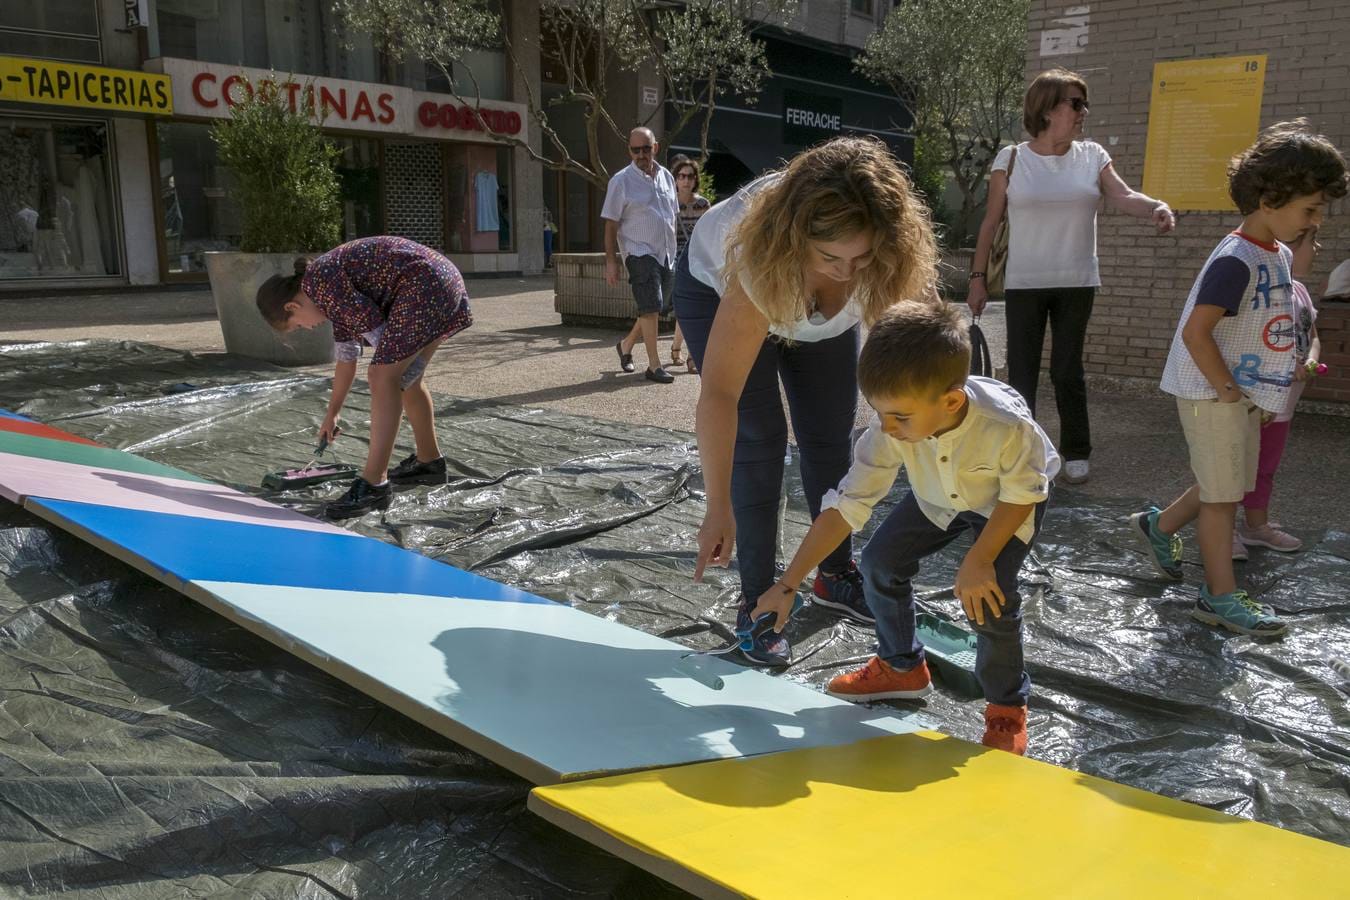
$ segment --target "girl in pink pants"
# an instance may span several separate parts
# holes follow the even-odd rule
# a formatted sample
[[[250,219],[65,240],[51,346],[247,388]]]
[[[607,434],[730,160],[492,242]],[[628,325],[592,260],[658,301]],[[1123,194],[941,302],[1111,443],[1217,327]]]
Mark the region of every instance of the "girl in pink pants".
[[[1233,560],[1248,560],[1248,547],[1262,547],[1281,552],[1295,552],[1301,548],[1302,541],[1269,521],[1269,508],[1274,478],[1286,444],[1295,407],[1309,378],[1314,377],[1321,350],[1315,325],[1317,312],[1306,288],[1297,279],[1292,282],[1292,313],[1297,360],[1294,377],[1284,409],[1261,428],[1257,481],[1254,489],[1245,496],[1242,502],[1245,524],[1236,524],[1232,544]],[[1315,230],[1307,233],[1294,247],[1293,271],[1296,277],[1306,277],[1317,248]]]

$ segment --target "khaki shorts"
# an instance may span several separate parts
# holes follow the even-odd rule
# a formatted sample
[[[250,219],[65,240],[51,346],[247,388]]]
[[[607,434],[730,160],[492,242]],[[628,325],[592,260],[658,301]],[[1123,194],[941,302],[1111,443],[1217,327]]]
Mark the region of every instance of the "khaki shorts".
[[[1259,455],[1261,410],[1246,397],[1234,403],[1222,403],[1215,400],[1191,400],[1178,398],[1177,405],[1189,452],[1191,465],[1199,490],[1201,503],[1237,503],[1255,487]]]

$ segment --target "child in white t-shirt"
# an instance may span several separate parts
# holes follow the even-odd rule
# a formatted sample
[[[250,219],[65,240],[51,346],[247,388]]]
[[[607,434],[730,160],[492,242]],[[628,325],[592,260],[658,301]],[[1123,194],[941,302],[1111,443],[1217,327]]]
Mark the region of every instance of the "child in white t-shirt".
[[[1274,125],[1229,165],[1229,192],[1244,218],[1238,230],[1224,237],[1210,256],[1187,298],[1165,367],[1161,387],[1176,398],[1196,483],[1163,511],[1153,506],[1131,516],[1131,527],[1165,578],[1182,579],[1180,529],[1195,520],[1205,579],[1192,615],[1195,619],[1241,633],[1265,637],[1283,635],[1288,625],[1236,585],[1230,544],[1238,503],[1256,487],[1261,423],[1285,410],[1298,359],[1293,315],[1291,250],[1279,242],[1295,242],[1320,224],[1327,201],[1345,196],[1350,179],[1342,155],[1326,138],[1309,133],[1303,121]]]

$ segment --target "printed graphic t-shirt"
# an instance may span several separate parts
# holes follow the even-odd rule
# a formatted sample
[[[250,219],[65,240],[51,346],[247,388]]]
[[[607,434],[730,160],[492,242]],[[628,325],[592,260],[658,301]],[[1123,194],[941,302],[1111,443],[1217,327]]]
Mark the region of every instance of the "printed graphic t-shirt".
[[[1181,336],[1196,305],[1220,306],[1225,312],[1212,333],[1236,385],[1260,408],[1276,415],[1284,409],[1294,374],[1296,337],[1291,296],[1291,251],[1281,244],[1264,245],[1236,231],[1221,240],[1195,281],[1182,312],[1169,352],[1161,383],[1162,390],[1185,400],[1217,399],[1217,393],[1195,363]]]

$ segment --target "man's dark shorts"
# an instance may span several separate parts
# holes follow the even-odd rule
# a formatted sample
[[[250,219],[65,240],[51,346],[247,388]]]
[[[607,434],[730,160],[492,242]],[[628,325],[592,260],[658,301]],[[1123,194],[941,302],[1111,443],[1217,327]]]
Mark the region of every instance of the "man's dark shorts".
[[[672,308],[673,273],[672,267],[660,264],[655,257],[650,255],[629,256],[624,260],[629,273],[629,281],[639,316],[654,313],[670,312]]]

